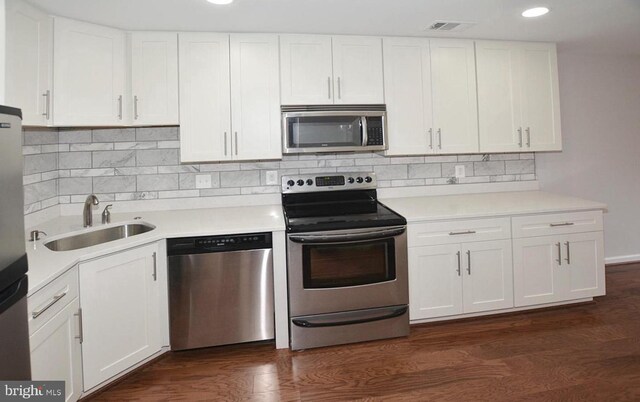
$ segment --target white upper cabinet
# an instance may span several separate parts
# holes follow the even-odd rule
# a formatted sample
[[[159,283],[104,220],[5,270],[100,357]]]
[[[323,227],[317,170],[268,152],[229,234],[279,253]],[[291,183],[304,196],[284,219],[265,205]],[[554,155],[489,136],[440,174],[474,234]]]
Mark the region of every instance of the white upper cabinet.
[[[475,58],[473,42],[468,40],[430,39],[433,116],[433,130],[437,136],[438,144],[434,144],[435,152],[441,154],[478,152],[479,148]]]
[[[419,154],[427,153],[433,150],[433,139],[429,132],[433,128],[431,93],[431,66],[428,40],[413,38],[384,38],[384,85],[388,118],[387,123],[389,147],[388,154],[398,155]]]
[[[122,31],[97,25],[55,17],[54,22],[54,59],[53,74],[54,98],[54,123],[58,126],[89,126],[94,125],[116,126],[125,124],[124,108],[125,84],[125,35]]]
[[[278,63],[278,35],[248,34],[235,34],[230,36],[226,34],[188,33],[179,35],[181,154],[181,162],[271,159],[281,158],[280,109]]]
[[[178,113],[178,56],[177,33],[155,32],[134,32],[130,34],[131,54],[131,93],[127,103],[133,125],[175,125],[179,124]]]
[[[465,40],[398,38],[384,38],[384,68],[385,94],[388,117],[389,155],[465,153],[478,152],[477,102],[476,97],[475,62],[473,42]]]
[[[97,25],[55,17],[54,26],[54,124],[58,126],[106,125],[115,126],[124,124],[125,66],[125,35],[122,31]]]
[[[561,150],[560,112],[559,107],[558,75],[556,49],[555,44],[485,41],[476,41],[480,145],[480,152],[544,151]]]
[[[51,84],[53,36],[51,18],[28,4],[22,0],[7,0],[6,7],[6,104],[20,108],[23,114],[23,125],[46,126],[51,124],[52,111],[51,106],[52,88]]]
[[[384,102],[382,71],[382,46],[380,38],[371,37],[306,35],[280,35],[281,82],[282,104],[380,104]]]
[[[381,39],[376,37],[333,36],[332,40],[333,58],[334,94],[333,98],[335,104],[384,104],[383,79],[383,63]]]
[[[195,162],[231,159],[230,83],[229,60],[229,36],[225,34],[197,33],[180,33],[179,38],[179,68],[181,144],[181,162]]]
[[[233,159],[277,159],[281,157],[280,101],[279,82],[278,36],[261,34],[232,34],[230,38],[231,94],[231,103],[233,138]]]

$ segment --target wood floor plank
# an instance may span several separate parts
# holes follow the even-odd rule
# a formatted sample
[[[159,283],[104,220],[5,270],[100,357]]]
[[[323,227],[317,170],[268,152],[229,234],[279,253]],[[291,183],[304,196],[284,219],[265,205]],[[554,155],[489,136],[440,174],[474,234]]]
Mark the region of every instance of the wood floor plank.
[[[606,273],[608,295],[590,303],[522,313],[413,326],[409,337],[295,352],[274,349],[273,344],[249,344],[170,353],[87,399],[101,401],[400,401],[640,401],[640,263],[608,267]]]

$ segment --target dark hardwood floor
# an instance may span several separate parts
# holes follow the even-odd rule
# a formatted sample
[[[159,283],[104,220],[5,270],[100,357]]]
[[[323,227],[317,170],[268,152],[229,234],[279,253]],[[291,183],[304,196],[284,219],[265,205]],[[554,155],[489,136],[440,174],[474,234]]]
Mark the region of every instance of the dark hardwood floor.
[[[593,302],[575,306],[444,323],[413,326],[409,338],[388,340],[295,352],[274,349],[273,344],[229,346],[168,354],[89,399],[97,401],[168,400],[343,401],[347,400],[438,401],[640,401],[640,263],[607,267],[607,295]]]

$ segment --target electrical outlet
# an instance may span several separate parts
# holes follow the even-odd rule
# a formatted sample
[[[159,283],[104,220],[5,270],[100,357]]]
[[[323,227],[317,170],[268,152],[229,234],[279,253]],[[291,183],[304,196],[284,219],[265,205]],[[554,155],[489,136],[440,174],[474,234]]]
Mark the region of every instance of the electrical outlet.
[[[458,178],[464,178],[465,176],[465,166],[463,165],[456,165],[455,168],[455,177]]]
[[[197,189],[210,188],[211,188],[212,185],[211,180],[211,175],[196,175],[195,178],[195,186]]]
[[[279,184],[278,181],[278,172],[276,171],[267,171],[266,174],[266,184],[269,185],[275,185]]]

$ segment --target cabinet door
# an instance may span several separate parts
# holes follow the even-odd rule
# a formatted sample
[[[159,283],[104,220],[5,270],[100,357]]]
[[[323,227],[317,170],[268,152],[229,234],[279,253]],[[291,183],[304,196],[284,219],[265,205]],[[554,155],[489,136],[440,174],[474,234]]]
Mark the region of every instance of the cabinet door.
[[[566,284],[565,293],[563,298],[566,300],[605,295],[605,276],[603,244],[603,236],[602,232],[589,232],[576,234],[568,235],[563,239],[563,272],[566,277]]]
[[[179,69],[181,162],[197,162],[227,160],[231,159],[230,96],[229,49],[229,36],[225,34],[199,33],[180,33],[179,38]]]
[[[517,307],[555,302],[561,300],[566,286],[558,272],[566,267],[562,263],[561,248],[562,238],[550,236],[517,239],[513,239],[514,292],[515,306]]]
[[[231,101],[233,140],[233,159],[277,159],[282,157],[281,143],[278,43],[278,35],[240,34],[232,34],[230,54],[231,62]]]
[[[519,43],[522,60],[522,88],[523,122],[525,133],[525,146],[527,150],[536,151],[562,150],[561,138],[557,59],[555,44],[539,43]]]
[[[514,304],[513,291],[513,270],[511,244],[510,240],[467,243],[462,243],[463,261],[462,265],[464,274],[463,279],[464,312],[468,313],[508,308],[512,308]]]
[[[437,146],[436,153],[477,153],[479,148],[475,56],[473,41],[462,40],[430,39],[433,110],[433,128],[437,137]]]
[[[509,42],[476,41],[476,52],[479,132],[480,144],[480,152],[504,152],[521,151],[523,143],[521,91],[520,82],[519,52],[516,46]]]
[[[381,38],[345,36],[333,36],[333,71],[335,92],[334,97],[334,104],[384,104],[382,42]]]
[[[161,338],[158,300],[159,292],[155,262],[158,248],[155,244],[122,252],[81,264],[79,268],[81,301],[83,317],[83,337],[82,354],[85,391],[90,389],[161,350]]]
[[[386,155],[422,155],[433,151],[432,114],[431,83],[431,66],[428,40],[415,38],[383,38],[384,52],[384,84],[388,119],[387,123],[389,147]]]
[[[51,64],[53,41],[52,23],[50,17],[27,4],[21,0],[8,0],[6,5],[7,9],[6,30],[6,104],[20,108],[23,115],[22,125],[45,126],[51,122]]]
[[[178,125],[178,57],[177,34],[160,32],[133,32],[131,36],[131,84],[132,92],[131,96],[132,120],[134,125]]]
[[[461,314],[463,309],[461,266],[461,257],[459,244],[453,245],[431,246],[409,248],[409,284],[410,306],[410,319],[413,320]]]
[[[303,104],[333,104],[332,60],[331,37],[318,35],[280,35],[280,63],[282,104],[286,105]]]
[[[56,17],[54,21],[54,123],[58,126],[109,125],[123,125],[125,82],[125,35],[122,31],[97,25]]]
[[[80,330],[78,326],[79,299],[76,298],[32,335],[30,337],[32,380],[56,380],[65,381],[65,401],[74,401],[78,400],[82,391],[82,357],[81,346],[79,338]]]

